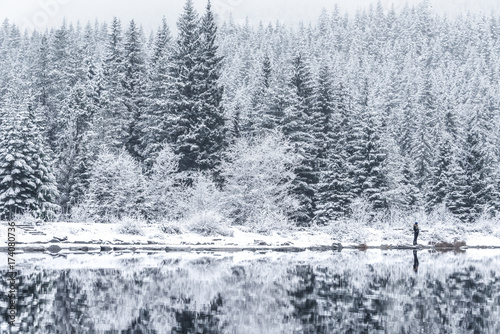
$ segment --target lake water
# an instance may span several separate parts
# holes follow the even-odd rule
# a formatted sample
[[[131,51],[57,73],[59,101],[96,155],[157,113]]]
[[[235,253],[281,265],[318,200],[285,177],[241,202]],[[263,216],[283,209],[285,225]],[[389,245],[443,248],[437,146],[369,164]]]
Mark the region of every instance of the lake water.
[[[236,333],[500,333],[500,252],[491,250],[468,250],[463,253],[437,253],[424,250],[418,252],[369,250],[365,252],[344,250],[340,252],[262,253],[241,252],[233,253],[126,253],[49,255],[45,254],[21,254],[17,260],[20,273],[17,327],[9,329],[6,324],[6,280],[1,291],[2,333]],[[5,276],[6,267],[0,267]]]

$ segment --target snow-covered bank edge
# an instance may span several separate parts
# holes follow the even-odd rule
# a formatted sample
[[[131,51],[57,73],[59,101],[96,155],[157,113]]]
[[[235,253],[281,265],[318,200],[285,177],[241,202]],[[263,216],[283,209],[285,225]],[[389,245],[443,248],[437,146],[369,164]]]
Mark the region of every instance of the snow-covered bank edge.
[[[391,249],[414,249],[411,245],[413,237],[410,229],[386,227],[376,228],[370,227],[354,228],[339,235],[330,227],[313,227],[306,229],[292,229],[285,231],[275,231],[265,235],[247,231],[234,227],[229,227],[224,235],[212,235],[208,236],[190,232],[171,234],[162,231],[162,226],[158,224],[142,225],[137,234],[129,234],[130,229],[124,229],[121,223],[108,224],[74,223],[52,222],[41,225],[16,224],[16,252],[52,252],[56,253],[61,251],[78,252],[141,251],[221,251],[229,252],[240,251],[271,251],[294,252],[308,250],[318,251],[335,250],[346,248],[365,250],[370,248]],[[423,228],[419,238],[419,249],[435,248],[440,249],[494,248],[500,248],[500,237],[498,231],[486,233],[476,229],[468,231],[461,229]],[[0,245],[0,251],[7,251],[7,222],[2,222],[1,234],[5,244]]]

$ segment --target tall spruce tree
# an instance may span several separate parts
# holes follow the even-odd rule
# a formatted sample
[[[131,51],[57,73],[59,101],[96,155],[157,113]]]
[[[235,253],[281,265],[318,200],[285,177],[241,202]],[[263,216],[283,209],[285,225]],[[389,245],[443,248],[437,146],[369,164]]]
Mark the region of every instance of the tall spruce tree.
[[[161,26],[158,30],[154,41],[151,59],[149,65],[149,78],[147,90],[147,98],[148,104],[141,118],[141,128],[148,130],[143,132],[140,139],[141,155],[143,158],[146,171],[149,172],[154,164],[158,154],[169,138],[170,122],[170,113],[169,90],[172,84],[169,74],[169,69],[172,53],[172,38],[165,18],[163,18]]]
[[[450,191],[450,185],[457,176],[452,175],[451,171],[453,159],[453,154],[448,136],[441,139],[437,149],[436,160],[433,164],[432,171],[432,180],[430,188],[426,198],[426,207],[427,211],[431,211],[435,207],[444,202]]]
[[[353,124],[352,133],[350,139],[352,141],[349,146],[350,151],[349,162],[352,166],[350,174],[353,181],[352,187],[356,195],[366,198],[372,205],[374,209],[382,209],[387,207],[384,193],[387,191],[387,181],[384,169],[385,165],[386,155],[380,143],[379,123],[369,103],[368,79],[365,79],[360,94],[360,98],[358,104],[358,109],[353,120]]]
[[[126,139],[125,146],[133,158],[140,160],[145,160],[141,155],[141,147],[140,140],[147,129],[142,129],[141,125],[142,114],[144,113],[146,92],[147,78],[145,58],[142,42],[142,38],[140,30],[132,19],[126,34],[124,48],[124,77],[123,81],[124,91],[124,101],[127,111],[126,115],[121,116],[126,119]]]
[[[225,130],[222,105],[222,94],[223,90],[219,83],[221,59],[217,54],[216,35],[216,27],[209,3],[205,14],[200,22],[191,0],[187,0],[182,14],[178,22],[179,36],[172,58],[172,67],[173,87],[171,91],[173,122],[171,142],[175,152],[179,157],[179,171],[211,171],[216,177],[220,165],[222,152],[225,146]]]
[[[223,59],[218,53],[218,47],[216,43],[217,35],[217,28],[214,16],[211,7],[210,0],[208,0],[206,12],[201,21],[200,31],[201,35],[201,66],[199,76],[200,83],[202,89],[200,93],[202,115],[201,119],[202,121],[198,131],[201,135],[200,140],[202,147],[199,158],[199,165],[201,170],[211,170],[216,177],[220,172],[220,165],[222,158],[222,154],[227,146],[225,121],[224,116],[224,111],[222,102],[224,89],[221,85],[220,80]]]
[[[276,118],[276,116],[272,112],[272,76],[273,72],[271,62],[268,54],[266,52],[262,59],[261,71],[258,75],[251,102],[252,104],[253,114],[257,118],[254,120],[256,129],[252,129],[251,132],[256,133],[265,130],[271,130],[276,129],[281,120]]]
[[[315,137],[315,130],[313,124],[314,92],[314,86],[309,69],[301,54],[297,54],[292,61],[292,71],[289,86],[288,102],[289,106],[285,111],[285,118],[283,122],[283,132],[294,148],[296,154],[300,156],[301,160],[300,164],[295,168],[294,172],[296,176],[293,182],[293,190],[300,202],[300,208],[291,216],[301,225],[308,225],[314,217],[316,184],[318,183],[318,176],[316,164]]]
[[[318,183],[315,201],[316,213],[317,219],[322,222],[326,222],[332,218],[332,210],[336,207],[340,207],[339,203],[334,203],[331,190],[332,182],[333,170],[331,162],[335,144],[334,139],[335,134],[334,130],[335,124],[333,119],[338,120],[335,114],[335,108],[333,90],[330,71],[326,64],[322,64],[319,73],[318,83],[316,87],[316,103],[314,111],[315,131],[316,135],[315,140],[315,145],[317,149],[316,155],[318,176]]]
[[[10,101],[2,107],[3,118],[0,128],[0,219],[12,219],[13,215],[28,212],[42,219],[50,219],[58,209],[56,199],[58,194],[52,167],[44,145],[41,132],[30,107],[18,102]]]
[[[94,135],[93,130],[93,124],[95,109],[92,99],[92,93],[87,85],[78,83],[73,88],[68,98],[62,108],[62,112],[66,115],[64,128],[61,132],[59,139],[61,143],[61,150],[57,157],[57,172],[56,177],[60,195],[59,200],[63,213],[70,213],[71,207],[81,201],[88,185],[89,172],[91,163],[95,157],[93,154],[92,140]]]
[[[338,83],[337,87],[333,88],[329,68],[325,65],[321,67],[319,75],[316,111],[316,123],[319,127],[316,141],[319,176],[316,199],[316,215],[319,222],[324,223],[348,213],[352,195],[350,189],[348,158],[346,148],[346,144],[350,121],[348,98],[347,93],[342,83]]]
[[[424,194],[427,194],[427,190],[432,176],[432,163],[434,159],[434,132],[436,128],[436,113],[435,98],[430,78],[426,77],[422,79],[419,89],[419,96],[415,118],[417,119],[411,154],[415,162],[416,170],[417,184]]]
[[[128,112],[124,99],[125,92],[124,91],[125,69],[124,50],[121,23],[118,18],[114,17],[107,38],[106,48],[103,63],[103,89],[100,100],[100,113],[97,119],[97,129],[100,141],[113,148],[120,149],[124,146],[127,140],[128,124],[128,120],[127,116]]]

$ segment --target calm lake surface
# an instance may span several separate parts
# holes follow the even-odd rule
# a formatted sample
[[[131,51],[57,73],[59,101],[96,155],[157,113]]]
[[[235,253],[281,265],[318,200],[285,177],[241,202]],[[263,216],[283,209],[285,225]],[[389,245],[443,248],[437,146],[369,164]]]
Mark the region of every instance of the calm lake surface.
[[[46,254],[21,254],[17,256],[19,298],[17,308],[16,328],[9,328],[6,323],[6,281],[2,279],[1,302],[1,333],[257,333],[500,333],[500,252],[492,250],[468,250],[463,253],[438,253],[427,251],[389,251],[371,250],[364,252],[344,250],[340,252],[262,253],[241,252],[235,253],[136,253],[70,254],[54,256]],[[0,266],[3,276],[8,268]]]

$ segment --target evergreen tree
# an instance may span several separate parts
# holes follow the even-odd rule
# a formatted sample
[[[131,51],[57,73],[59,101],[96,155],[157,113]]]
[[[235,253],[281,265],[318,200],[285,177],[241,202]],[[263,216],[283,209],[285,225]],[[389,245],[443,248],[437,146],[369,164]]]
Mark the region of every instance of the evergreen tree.
[[[478,127],[478,114],[470,123],[465,142],[464,153],[464,167],[468,191],[465,206],[469,211],[469,219],[474,220],[480,216],[483,212],[487,212],[491,208],[493,197],[493,187],[494,187],[491,168],[488,160],[489,156],[483,147],[485,146],[484,133]]]
[[[468,221],[470,217],[470,209],[467,205],[467,196],[469,192],[469,188],[467,184],[466,173],[463,167],[463,162],[464,161],[455,156],[450,167],[450,172],[453,176],[448,185],[448,191],[447,195],[445,199],[445,204],[448,209],[455,215],[459,218],[464,221]]]
[[[201,65],[199,77],[202,89],[200,93],[201,102],[201,110],[203,114],[201,118],[201,127],[197,130],[201,133],[200,143],[203,143],[198,162],[201,170],[210,170],[216,175],[220,172],[219,167],[222,159],[222,155],[227,146],[224,112],[222,101],[224,90],[220,83],[223,58],[218,55],[218,46],[216,45],[217,33],[217,29],[214,17],[209,0],[207,5],[206,12],[202,19],[200,28],[201,36]]]
[[[72,206],[81,201],[88,185],[88,175],[93,156],[93,150],[92,141],[94,134],[92,130],[95,108],[92,102],[91,95],[83,84],[77,84],[73,89],[68,99],[62,109],[62,112],[66,115],[66,123],[59,139],[61,143],[61,151],[58,155],[57,164],[57,182],[60,194],[59,203],[64,213],[69,213]]]
[[[4,105],[2,109],[4,117],[0,126],[0,170],[0,219],[12,219],[14,215],[29,212],[43,219],[50,219],[59,208],[56,204],[57,192],[54,176],[38,125],[30,108],[18,102],[11,102]]]
[[[140,30],[132,19],[126,34],[126,38],[124,46],[124,77],[123,81],[124,91],[124,101],[127,111],[122,117],[126,119],[126,140],[125,145],[129,153],[136,159],[143,160],[140,140],[143,136],[143,133],[149,130],[141,128],[141,122],[145,107],[145,97],[147,81],[145,57],[142,43]]]
[[[407,157],[403,157],[403,164],[401,170],[401,178],[399,181],[399,185],[400,191],[398,194],[397,202],[399,207],[406,211],[409,211],[418,207],[421,200],[421,195],[420,190],[415,182],[417,179],[415,175],[416,173],[414,164],[412,160]]]
[[[358,105],[358,110],[354,116],[352,132],[350,139],[352,142],[348,148],[350,151],[349,162],[352,167],[350,174],[353,183],[352,187],[355,195],[365,197],[371,203],[374,209],[382,209],[388,207],[384,196],[387,189],[387,180],[385,174],[384,167],[386,156],[380,144],[379,124],[373,111],[370,107],[369,102],[368,82],[365,78]]]
[[[346,147],[347,136],[349,129],[349,116],[347,94],[341,82],[334,90],[331,81],[328,67],[324,66],[320,69],[317,98],[317,113],[316,122],[319,127],[316,141],[319,176],[316,209],[316,214],[318,221],[325,223],[344,214],[347,214],[352,197],[350,192],[349,171]]]
[[[120,21],[115,17],[112,22],[108,36],[103,64],[103,88],[100,99],[100,113],[96,121],[98,135],[100,142],[105,143],[111,147],[119,149],[123,147],[127,141],[128,127],[128,111],[124,102],[124,96],[125,64],[121,25]]]
[[[453,155],[450,142],[448,138],[444,138],[440,141],[435,162],[432,168],[432,183],[426,198],[426,207],[429,212],[432,209],[445,201],[450,191],[450,186],[457,177],[451,174],[451,171],[453,159]]]
[[[55,31],[51,43],[49,43],[48,61],[47,92],[46,108],[42,109],[45,113],[45,127],[48,143],[55,152],[59,152],[61,143],[57,140],[63,127],[65,115],[61,113],[61,107],[71,88],[75,83],[74,77],[75,73],[74,64],[72,60],[72,51],[75,46],[71,41],[71,33],[64,21],[62,26]]]
[[[432,175],[431,169],[434,158],[434,133],[436,126],[435,117],[435,100],[430,79],[426,77],[421,85],[419,93],[419,99],[417,107],[417,112],[415,116],[417,120],[416,124],[416,128],[413,141],[413,145],[411,153],[412,157],[415,161],[417,182],[418,187],[426,194]]]
[[[143,157],[146,171],[150,171],[155,161],[157,155],[169,138],[170,122],[170,116],[169,90],[172,84],[169,74],[169,69],[172,51],[172,40],[168,26],[165,18],[163,18],[161,27],[158,30],[154,41],[153,52],[149,67],[149,85],[147,89],[147,105],[141,119],[141,128],[148,130],[143,132],[140,139],[141,149],[141,156]]]
[[[191,0],[187,0],[184,11],[178,22],[179,36],[176,47],[173,53],[172,76],[174,80],[172,92],[172,112],[174,120],[171,139],[174,150],[179,157],[179,171],[211,171],[216,177],[221,159],[222,152],[225,147],[225,131],[222,104],[222,94],[223,90],[219,83],[220,69],[222,59],[217,55],[216,36],[216,27],[209,3],[207,7],[207,12],[200,22]]]
[[[301,161],[294,171],[296,176],[293,182],[294,192],[299,199],[300,207],[292,216],[300,225],[307,225],[314,218],[315,204],[314,200],[315,196],[315,187],[318,181],[318,176],[316,168],[315,143],[313,121],[314,94],[312,79],[308,67],[304,61],[302,55],[298,54],[292,61],[292,74],[290,79],[288,99],[289,106],[286,110],[283,128],[283,132],[294,148],[296,154],[300,155]]]
[[[272,112],[272,68],[269,56],[267,53],[263,56],[260,74],[257,79],[257,83],[252,98],[252,105],[253,113],[256,117],[255,121],[257,129],[250,130],[252,132],[257,132],[265,129],[272,130],[277,128],[281,121],[281,119],[277,119],[276,116]]]

